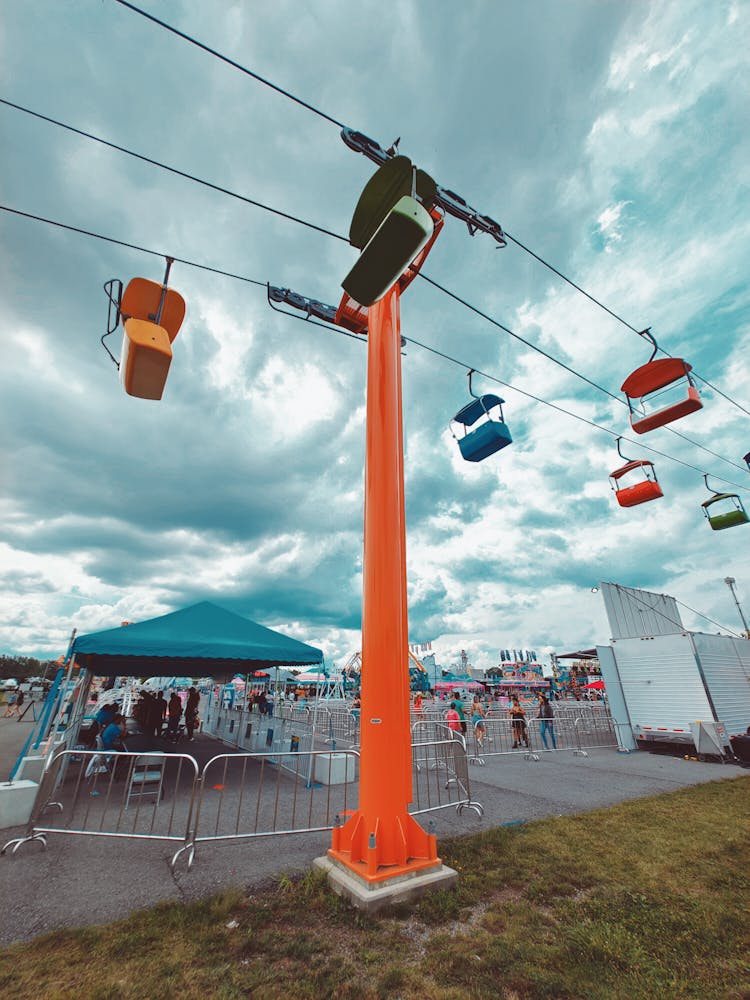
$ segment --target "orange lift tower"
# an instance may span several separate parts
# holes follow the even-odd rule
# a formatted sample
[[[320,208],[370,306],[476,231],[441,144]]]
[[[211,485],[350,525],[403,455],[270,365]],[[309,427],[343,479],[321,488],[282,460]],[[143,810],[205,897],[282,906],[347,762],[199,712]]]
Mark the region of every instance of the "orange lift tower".
[[[343,284],[345,292],[335,321],[359,332],[368,331],[361,695],[360,807],[335,827],[327,859],[318,859],[336,889],[363,907],[421,894],[426,888],[455,881],[457,874],[439,861],[435,834],[424,830],[407,811],[412,798],[412,773],[409,695],[401,361],[400,296],[419,271],[442,227],[443,217],[432,202],[435,182],[400,155],[383,164],[364,189],[353,218],[349,240],[363,251]]]

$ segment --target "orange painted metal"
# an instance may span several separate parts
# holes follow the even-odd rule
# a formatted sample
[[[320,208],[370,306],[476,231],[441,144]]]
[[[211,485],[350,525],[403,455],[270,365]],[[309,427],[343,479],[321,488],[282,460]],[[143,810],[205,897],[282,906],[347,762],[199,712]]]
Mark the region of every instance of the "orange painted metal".
[[[153,322],[132,318],[123,321],[124,331],[120,367],[121,380],[126,392],[131,396],[158,401],[162,397],[172,359],[172,351],[168,331]]]
[[[366,334],[368,322],[368,311],[367,307],[361,305],[344,292],[335,316],[335,323],[357,334]]]
[[[170,342],[174,340],[185,317],[185,301],[178,292],[148,279],[134,277],[128,284],[123,294],[120,309],[123,318],[131,318],[144,321],[156,322],[167,332]],[[161,316],[157,315],[161,305]]]
[[[408,643],[400,336],[400,289],[398,283],[369,309],[364,538],[364,572],[362,637],[360,798],[358,809],[334,830],[330,855],[369,882],[378,883],[440,864],[435,836],[424,831],[407,810],[412,797],[411,742],[409,711]]]

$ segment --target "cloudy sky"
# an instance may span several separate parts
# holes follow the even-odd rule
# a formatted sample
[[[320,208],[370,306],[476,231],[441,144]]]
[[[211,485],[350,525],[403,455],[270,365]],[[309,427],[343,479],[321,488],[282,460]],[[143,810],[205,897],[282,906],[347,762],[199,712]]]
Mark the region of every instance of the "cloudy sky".
[[[668,593],[719,624],[682,609],[688,627],[737,629],[740,621],[723,578],[731,574],[750,612],[749,528],[713,533],[702,516],[704,480],[748,498],[750,379],[750,4],[736,0],[469,2],[398,2],[392,18],[376,0],[254,3],[142,0],[143,8],[386,147],[400,135],[401,151],[513,236],[505,250],[450,217],[424,271],[430,278],[619,399],[585,382],[421,279],[403,299],[402,333],[423,345],[408,344],[403,358],[410,641],[432,642],[440,663],[452,664],[464,647],[477,667],[491,667],[505,646],[560,652],[609,639],[601,597],[590,590],[601,579]],[[338,665],[360,647],[365,348],[361,342],[271,311],[262,286],[177,263],[170,282],[188,302],[163,400],[128,398],[100,341],[106,322],[105,280],[141,276],[161,280],[164,259],[0,211],[0,448],[0,651],[57,657],[70,636],[153,616],[206,599],[321,647]],[[1,0],[0,97],[337,234],[346,234],[356,200],[375,166],[343,145],[337,126],[112,0]],[[343,242],[2,104],[0,108],[1,205],[335,304],[357,251]],[[627,374],[649,359],[648,345],[626,326],[651,327],[663,351],[688,359],[700,377],[705,409],[640,438],[631,432],[619,388]],[[474,367],[476,388],[502,393],[514,444],[481,464],[464,463],[447,424],[468,398],[466,372]],[[607,477],[619,463],[615,435],[629,436],[624,454],[654,460],[665,498],[628,510],[617,507]],[[524,252],[520,241],[626,320],[619,322]],[[119,357],[120,333],[108,340]]]

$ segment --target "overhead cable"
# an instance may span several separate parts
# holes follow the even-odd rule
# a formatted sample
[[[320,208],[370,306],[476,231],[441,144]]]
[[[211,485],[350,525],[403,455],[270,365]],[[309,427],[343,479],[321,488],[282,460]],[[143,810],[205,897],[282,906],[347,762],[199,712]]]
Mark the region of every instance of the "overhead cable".
[[[267,289],[270,304],[272,287],[265,281],[248,277],[190,260],[118,239],[0,204],[0,210],[34,221],[155,256],[164,257],[169,256],[176,262]],[[612,437],[619,437],[627,443],[636,444],[635,440],[629,439],[602,425],[504,381],[468,363],[412,338],[404,337],[405,341],[466,370],[470,368],[482,377],[512,390],[523,396],[606,433]],[[704,475],[705,471],[691,464],[639,441],[638,445],[651,453]],[[296,317],[311,324],[349,337],[364,342],[362,337],[352,334],[340,327],[316,321],[308,317]],[[748,488],[711,472],[712,477],[733,487],[744,490]]]
[[[188,34],[147,12],[126,0],[114,0],[120,5],[127,8],[229,65],[312,112],[342,130],[342,136],[348,145],[347,134],[362,135],[361,133],[354,133],[340,121],[245,66],[228,57]],[[642,332],[605,304],[524,244],[521,240],[502,230],[499,225],[490,219],[499,234],[500,245],[504,245],[505,237],[516,245],[628,329],[641,337]],[[693,370],[693,375],[727,401],[749,416],[750,410],[726,393],[713,383]],[[659,352],[668,357],[673,357],[666,351],[658,347]],[[361,137],[374,146],[379,145],[366,137]],[[386,154],[395,155],[390,150]],[[452,191],[445,194],[452,195]]]
[[[36,221],[45,223],[54,227],[84,235],[113,244],[163,258],[169,257],[174,261],[182,264],[262,287],[266,287],[266,282],[254,279],[179,257],[173,254],[155,250],[90,231],[41,216],[15,209],[5,205],[0,205],[0,210]]]
[[[117,144],[0,97],[0,103],[46,122],[144,162],[251,205],[341,241],[349,243],[346,237],[313,223],[272,207],[209,181]]]
[[[115,0],[122,6],[155,23],[166,30],[208,53],[259,82],[293,101],[340,128],[344,127],[343,123],[338,121],[326,113],[232,59],[196,39],[192,36],[180,30],[131,3],[126,0]]]
[[[340,241],[348,243],[348,239],[344,236],[250,198],[134,151],[0,97],[0,103],[115,150],[237,199]],[[624,406],[628,405],[622,398],[582,374],[492,318],[460,296],[428,277],[423,271],[420,276],[442,292],[538,353],[594,388],[609,396]],[[669,431],[694,447],[698,448],[741,471],[746,471],[743,467],[668,426]]]

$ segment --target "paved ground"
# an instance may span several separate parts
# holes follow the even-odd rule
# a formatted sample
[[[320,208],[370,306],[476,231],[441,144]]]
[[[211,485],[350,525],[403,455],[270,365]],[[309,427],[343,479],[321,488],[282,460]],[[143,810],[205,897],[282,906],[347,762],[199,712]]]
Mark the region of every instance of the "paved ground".
[[[168,868],[175,844],[50,834],[47,851],[35,843],[24,845],[17,854],[0,857],[0,897],[3,901],[0,929],[0,945],[27,940],[51,929],[106,922],[162,900],[187,900],[199,898],[227,886],[248,886],[275,874],[309,870],[312,860],[330,845],[329,833],[256,839],[248,841],[199,845],[191,871],[181,868],[174,874]],[[485,806],[482,819],[469,809],[459,817],[453,808],[431,813],[439,837],[469,833],[492,826],[589,810],[698,783],[748,774],[738,766],[706,763],[644,753],[622,754],[613,749],[598,749],[585,758],[565,752],[544,755],[539,762],[527,761],[521,756],[489,758],[485,767],[470,767],[472,797]],[[5,779],[31,726],[0,718],[0,779]],[[202,762],[222,748],[208,736],[200,736],[188,749]],[[0,846],[24,830],[0,830]]]

